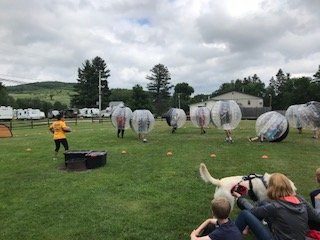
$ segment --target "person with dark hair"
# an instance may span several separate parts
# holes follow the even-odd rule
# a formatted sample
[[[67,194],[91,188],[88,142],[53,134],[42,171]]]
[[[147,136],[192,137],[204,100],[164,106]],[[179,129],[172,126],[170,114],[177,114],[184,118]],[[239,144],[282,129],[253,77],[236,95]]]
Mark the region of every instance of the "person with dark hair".
[[[61,113],[59,113],[56,117],[56,121],[53,122],[49,127],[50,132],[53,133],[53,137],[55,144],[55,148],[54,153],[53,160],[57,160],[57,156],[60,148],[61,143],[62,144],[66,152],[69,148],[68,141],[67,141],[65,133],[67,132],[71,132],[71,131],[70,127],[67,126]]]
[[[320,214],[306,201],[301,197],[295,194],[295,192],[288,178],[283,174],[279,173],[275,173],[271,175],[267,189],[267,195],[269,199],[267,202],[254,206],[245,198],[236,192],[231,193],[236,197],[238,207],[242,209],[235,222],[241,232],[249,228],[258,240],[268,240],[272,239],[279,240],[286,240],[299,239],[304,240],[310,230],[309,225],[309,221],[313,221],[318,224],[320,223]],[[265,220],[268,224],[264,226],[262,220]]]
[[[230,202],[226,198],[222,197],[217,197],[211,201],[211,206],[213,217],[206,220],[200,225],[197,229],[193,230],[190,236],[192,240],[242,240],[243,238],[241,233],[237,227],[234,222],[229,219],[231,208]]]

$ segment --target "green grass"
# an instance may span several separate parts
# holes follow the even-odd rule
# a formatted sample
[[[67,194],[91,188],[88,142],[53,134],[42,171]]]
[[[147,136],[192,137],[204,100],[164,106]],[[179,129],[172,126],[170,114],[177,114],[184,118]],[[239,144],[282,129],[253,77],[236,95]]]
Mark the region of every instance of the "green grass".
[[[0,239],[49,239],[117,239],[121,240],[160,239],[189,239],[189,233],[210,215],[210,203],[214,190],[213,186],[205,184],[200,178],[198,169],[201,162],[205,163],[212,175],[219,178],[231,175],[247,175],[251,173],[282,172],[286,174],[295,182],[299,193],[309,199],[308,194],[317,186],[314,179],[315,169],[320,166],[319,151],[319,141],[312,139],[310,129],[300,135],[293,128],[285,140],[279,143],[249,143],[246,138],[255,134],[255,121],[242,121],[240,125],[233,133],[235,142],[228,145],[224,140],[224,132],[211,126],[205,135],[200,135],[200,131],[189,122],[174,135],[164,121],[157,121],[154,130],[149,134],[147,143],[140,142],[131,130],[127,130],[124,139],[116,139],[116,131],[109,122],[99,123],[85,123],[71,124],[73,132],[67,135],[71,150],[107,150],[107,166],[92,170],[68,172],[62,169],[64,158],[61,150],[58,161],[52,161],[54,145],[51,135],[45,126],[40,126],[33,129],[13,129],[14,138],[0,138]],[[172,157],[165,156],[168,150],[174,152]],[[239,209],[235,208],[232,217],[236,216]],[[261,155],[268,155],[269,159],[261,159]],[[217,154],[215,159],[210,158],[211,153]],[[124,149],[127,153],[121,154]]]

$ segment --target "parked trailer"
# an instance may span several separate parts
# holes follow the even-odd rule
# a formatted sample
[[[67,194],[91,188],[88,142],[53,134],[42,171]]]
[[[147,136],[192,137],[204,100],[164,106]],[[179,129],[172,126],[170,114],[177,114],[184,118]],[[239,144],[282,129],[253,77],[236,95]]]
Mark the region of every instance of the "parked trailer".
[[[14,112],[12,107],[10,106],[0,106],[0,120],[12,120],[14,115]]]
[[[22,119],[22,120],[26,119],[31,120],[38,120],[46,118],[44,112],[40,111],[40,109],[35,109],[29,108],[27,109],[18,109],[17,113],[17,119]]]
[[[95,108],[81,108],[83,109],[79,109],[79,116],[82,117],[86,118],[97,117],[99,116],[99,109]]]

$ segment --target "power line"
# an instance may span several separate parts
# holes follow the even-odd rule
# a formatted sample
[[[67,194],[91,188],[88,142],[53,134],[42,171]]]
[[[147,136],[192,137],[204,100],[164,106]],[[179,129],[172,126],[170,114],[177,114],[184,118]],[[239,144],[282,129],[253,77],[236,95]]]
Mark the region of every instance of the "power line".
[[[12,83],[17,83],[22,84],[31,83],[29,82],[18,80],[4,78],[0,78],[0,81]]]
[[[0,75],[3,75],[1,76],[0,77],[1,78],[7,80],[20,81],[22,83],[31,83],[37,81],[35,82],[44,81],[48,81],[50,80],[40,79],[32,78],[28,78],[24,77],[11,75],[7,74],[0,73]],[[1,77],[4,76],[6,77]],[[7,78],[8,77],[10,78]]]

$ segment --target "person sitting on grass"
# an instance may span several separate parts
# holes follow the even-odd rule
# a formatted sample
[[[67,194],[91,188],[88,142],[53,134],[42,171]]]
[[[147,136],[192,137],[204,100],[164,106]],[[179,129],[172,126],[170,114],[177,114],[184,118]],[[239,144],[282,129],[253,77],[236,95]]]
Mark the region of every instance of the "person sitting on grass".
[[[310,193],[310,197],[311,201],[312,204],[315,209],[315,211],[320,212],[320,189],[318,188]],[[313,221],[309,221],[309,225],[311,229],[317,230],[320,231],[320,224],[317,223]],[[317,168],[315,173],[315,177],[317,184],[320,184],[320,168]]]
[[[320,210],[320,202],[316,204],[316,203],[315,199],[319,199],[320,197],[320,190],[319,188],[315,190],[310,193],[310,197],[313,207]],[[319,184],[320,186],[320,168],[317,168],[315,173],[315,177],[317,184]]]
[[[250,231],[254,234],[257,239],[262,240],[268,240],[272,239],[279,240],[286,240],[299,239],[304,240],[310,230],[308,221],[312,221],[318,224],[320,223],[320,214],[306,201],[301,197],[296,195],[288,178],[283,174],[279,173],[275,173],[270,176],[267,194],[269,201],[263,204],[256,206],[254,206],[246,199],[237,192],[232,193],[236,198],[238,207],[242,209],[235,222],[241,232],[249,227]],[[262,221],[264,219],[269,225],[264,225]]]
[[[223,197],[219,197],[212,200],[211,206],[213,217],[206,220],[200,225],[197,229],[193,230],[190,236],[191,240],[242,240],[243,238],[241,233],[233,221],[230,220],[229,217],[231,209],[231,205],[227,199]]]

